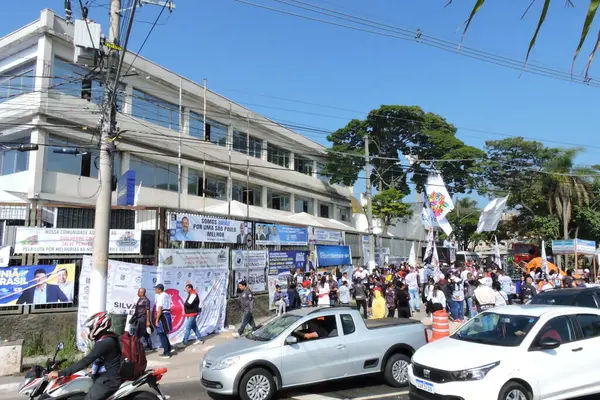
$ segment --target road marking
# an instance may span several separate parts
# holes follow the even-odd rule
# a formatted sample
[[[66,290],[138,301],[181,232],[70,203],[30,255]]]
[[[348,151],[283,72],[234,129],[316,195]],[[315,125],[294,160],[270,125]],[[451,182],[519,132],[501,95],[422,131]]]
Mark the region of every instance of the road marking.
[[[313,394],[309,394],[307,395],[295,396],[291,399],[298,400],[339,400],[339,398],[329,397],[321,395]]]
[[[355,398],[352,400],[364,400],[377,399],[393,397],[407,394],[410,392],[406,390],[405,391],[390,393],[378,395],[367,396]]]

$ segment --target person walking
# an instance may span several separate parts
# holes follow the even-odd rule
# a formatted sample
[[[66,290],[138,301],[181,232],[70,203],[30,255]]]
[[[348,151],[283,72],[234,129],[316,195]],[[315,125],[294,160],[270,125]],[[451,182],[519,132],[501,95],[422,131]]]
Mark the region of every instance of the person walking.
[[[345,306],[349,306],[350,304],[350,290],[348,287],[348,281],[346,280],[341,280],[341,285],[339,286],[338,293],[339,301],[340,305]]]
[[[397,282],[395,294],[396,294],[396,304],[398,312],[398,318],[410,318],[411,316],[410,298],[405,285],[402,281]]]
[[[385,296],[386,304],[388,311],[388,318],[392,318],[395,316],[396,306],[397,308],[396,301],[396,283],[392,281],[391,281],[385,292]]]
[[[354,283],[353,288],[353,294],[356,302],[357,310],[360,312],[362,306],[364,319],[368,319],[367,300],[367,289],[360,278],[357,278]]]
[[[326,276],[322,276],[319,283],[317,288],[318,292],[318,306],[329,306],[330,304],[330,298],[329,296],[330,292],[330,288]]]
[[[145,348],[148,352],[154,350],[151,338],[152,327],[150,307],[151,303],[147,297],[145,288],[138,288],[138,299],[136,304],[134,314],[130,322],[134,331],[134,334],[144,343],[145,341]]]
[[[405,283],[408,289],[410,300],[410,307],[412,312],[420,312],[419,289],[419,275],[412,266],[410,272],[406,275],[405,279]]]
[[[172,301],[170,296],[165,291],[164,284],[157,284],[155,288],[156,297],[155,295],[156,317],[155,324],[157,333],[161,342],[163,352],[160,357],[163,358],[170,358],[170,354],[173,350],[169,340],[168,336],[172,328],[172,321],[170,309]]]
[[[296,284],[293,284],[288,287],[287,295],[288,301],[288,309],[291,310],[300,309],[302,306],[302,302],[299,293],[298,293]]]
[[[240,304],[240,308],[242,312],[242,316],[241,325],[237,333],[236,337],[240,337],[244,332],[248,324],[251,326],[252,330],[256,330],[256,326],[252,312],[253,308],[253,295],[248,286],[246,281],[241,281],[238,285],[240,292],[239,300]]]
[[[449,282],[452,288],[452,292],[450,306],[452,317],[453,320],[458,323],[461,323],[464,318],[464,287],[462,281],[459,276],[452,276]]]
[[[189,339],[191,332],[193,331],[196,337],[195,345],[201,344],[205,343],[197,325],[197,319],[198,315],[201,311],[200,300],[197,293],[194,289],[192,284],[186,284],[185,291],[189,294],[184,304],[185,321],[184,326],[184,336],[181,345],[185,348]]]

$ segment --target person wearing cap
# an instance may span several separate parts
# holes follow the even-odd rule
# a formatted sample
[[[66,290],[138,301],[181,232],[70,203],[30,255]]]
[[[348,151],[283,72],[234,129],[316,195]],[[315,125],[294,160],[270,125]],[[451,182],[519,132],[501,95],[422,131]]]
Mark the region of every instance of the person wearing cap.
[[[155,287],[156,296],[155,297],[156,315],[155,322],[156,331],[162,344],[163,352],[160,358],[170,358],[170,354],[173,350],[169,340],[168,335],[172,328],[172,322],[170,309],[171,307],[171,298],[165,291],[164,284],[157,284]]]
[[[237,333],[237,337],[241,336],[244,332],[247,326],[250,325],[253,331],[257,328],[254,319],[252,312],[253,306],[253,295],[248,286],[246,281],[241,281],[238,285],[240,292],[239,298],[241,311],[242,311],[242,318],[241,325]]]

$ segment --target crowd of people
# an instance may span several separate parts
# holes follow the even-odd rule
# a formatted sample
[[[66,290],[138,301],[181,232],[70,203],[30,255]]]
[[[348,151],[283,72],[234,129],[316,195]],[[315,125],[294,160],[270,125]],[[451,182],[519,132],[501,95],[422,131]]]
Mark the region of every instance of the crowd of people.
[[[307,274],[299,269],[289,276],[286,290],[278,285],[272,301],[278,315],[290,310],[308,307],[343,305],[355,305],[365,318],[383,318],[390,317],[409,318],[416,312],[424,311],[428,316],[439,310],[447,310],[450,319],[459,322],[472,317],[480,312],[493,307],[510,304],[514,302],[525,303],[541,291],[563,287],[584,286],[591,279],[587,270],[580,276],[575,277],[570,269],[564,276],[556,271],[545,273],[539,268],[530,272],[516,267],[520,278],[514,279],[501,268],[485,268],[475,264],[459,265],[443,265],[438,270],[431,265],[413,267],[405,263],[400,265],[385,265],[370,272],[364,267],[355,268],[350,275],[340,268],[327,272],[317,273],[312,267]]]

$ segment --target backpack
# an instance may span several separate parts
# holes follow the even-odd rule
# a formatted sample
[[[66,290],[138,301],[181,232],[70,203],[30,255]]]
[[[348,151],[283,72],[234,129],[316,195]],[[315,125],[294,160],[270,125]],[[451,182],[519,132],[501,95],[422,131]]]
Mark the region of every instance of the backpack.
[[[121,350],[121,359],[120,376],[125,380],[134,380],[143,375],[147,367],[147,362],[144,345],[142,343],[135,335],[130,335],[127,331],[119,337],[119,339]]]

